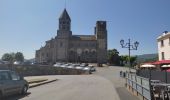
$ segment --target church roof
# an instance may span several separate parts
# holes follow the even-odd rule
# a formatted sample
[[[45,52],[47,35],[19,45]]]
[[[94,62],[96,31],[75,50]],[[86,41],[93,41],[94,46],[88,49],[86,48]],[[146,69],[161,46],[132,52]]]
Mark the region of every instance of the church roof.
[[[73,34],[72,39],[77,40],[96,40],[96,39],[95,35],[74,35]]]
[[[66,9],[64,9],[64,10],[60,16],[59,19],[69,19],[69,21],[71,21],[70,17]]]

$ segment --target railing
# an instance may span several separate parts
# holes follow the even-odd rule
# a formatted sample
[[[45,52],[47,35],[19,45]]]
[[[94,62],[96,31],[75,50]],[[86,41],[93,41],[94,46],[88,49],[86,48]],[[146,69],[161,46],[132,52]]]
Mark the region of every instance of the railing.
[[[126,77],[126,84],[130,89],[131,87],[132,91],[136,91],[138,95],[139,94],[142,96],[144,96],[142,97],[148,100],[151,100],[151,94],[150,83],[149,79],[138,76],[136,74],[126,73],[125,79]]]

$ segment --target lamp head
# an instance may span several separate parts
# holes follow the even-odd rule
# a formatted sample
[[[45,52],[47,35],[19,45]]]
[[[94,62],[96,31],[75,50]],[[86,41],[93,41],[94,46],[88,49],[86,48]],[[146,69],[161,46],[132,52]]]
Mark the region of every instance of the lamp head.
[[[123,48],[124,42],[123,38],[121,41],[120,39],[120,43]]]
[[[134,44],[136,49],[139,45],[139,42],[136,41]]]

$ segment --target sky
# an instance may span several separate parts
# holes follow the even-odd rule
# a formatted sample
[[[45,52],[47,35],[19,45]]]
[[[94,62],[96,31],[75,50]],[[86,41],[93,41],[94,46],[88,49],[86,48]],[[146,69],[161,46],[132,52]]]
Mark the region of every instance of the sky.
[[[39,49],[40,47],[45,45],[45,41],[49,40],[57,35],[58,23],[58,19],[65,7],[66,8],[71,18],[71,29],[74,35],[93,35],[95,25],[97,20],[103,20],[107,21],[108,41],[108,49],[112,49],[114,48],[119,51],[120,55],[124,55],[128,54],[128,48],[121,48],[120,44],[120,40],[124,39],[126,43],[130,37],[132,44],[136,41],[140,42],[138,50],[131,51],[131,55],[139,55],[144,54],[157,53],[157,37],[165,31],[170,31],[170,0],[0,0],[0,58],[4,53],[17,52],[23,52],[25,59],[35,58],[35,51]]]

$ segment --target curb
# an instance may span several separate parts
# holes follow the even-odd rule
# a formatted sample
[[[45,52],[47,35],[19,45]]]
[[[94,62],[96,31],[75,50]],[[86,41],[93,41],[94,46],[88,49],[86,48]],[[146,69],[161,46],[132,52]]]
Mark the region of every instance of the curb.
[[[47,79],[40,79],[38,80],[28,81],[29,84],[35,83],[39,83],[42,82],[49,80]]]
[[[37,87],[38,86],[50,83],[58,80],[59,79],[54,79],[49,81],[43,82],[42,82],[32,85],[29,84],[29,88]]]

